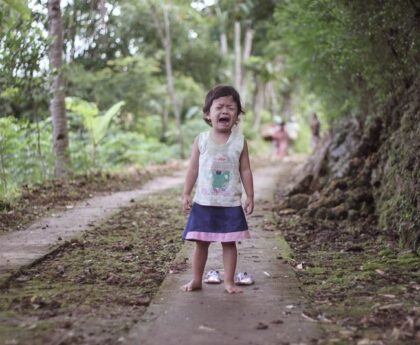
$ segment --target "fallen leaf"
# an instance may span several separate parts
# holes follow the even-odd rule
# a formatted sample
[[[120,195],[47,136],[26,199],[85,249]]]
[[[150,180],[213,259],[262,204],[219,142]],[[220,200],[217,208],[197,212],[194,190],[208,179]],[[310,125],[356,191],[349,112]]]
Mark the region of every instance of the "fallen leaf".
[[[390,304],[382,306],[381,306],[377,309],[381,310],[396,309],[401,308],[403,304],[401,303],[396,303],[394,304]]]
[[[384,345],[384,343],[380,340],[373,340],[366,338],[362,339],[357,342],[357,345]]]
[[[296,210],[289,208],[288,208],[278,211],[278,214],[281,215],[287,215],[296,213]]]
[[[314,319],[302,312],[301,314],[303,318],[309,321],[313,321],[313,322],[317,320]]]
[[[380,296],[381,296],[392,299],[396,298],[396,296],[392,294],[380,294]]]
[[[319,321],[326,323],[332,323],[332,320],[329,319],[323,315],[318,315],[318,317],[317,317]]]
[[[257,326],[256,325],[256,329],[261,330],[263,330],[268,329],[268,325],[262,322],[259,322]]]

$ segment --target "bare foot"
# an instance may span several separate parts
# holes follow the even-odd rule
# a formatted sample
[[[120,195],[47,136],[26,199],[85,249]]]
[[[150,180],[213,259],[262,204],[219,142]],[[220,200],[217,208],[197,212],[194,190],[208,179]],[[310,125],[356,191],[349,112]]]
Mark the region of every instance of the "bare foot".
[[[243,291],[243,290],[233,284],[227,284],[229,283],[225,284],[225,291],[229,293],[229,294],[242,293]]]
[[[182,286],[181,285],[181,290],[185,292],[190,292],[195,290],[199,290],[203,287],[202,286],[201,282],[197,283],[193,280],[190,281],[190,282]]]

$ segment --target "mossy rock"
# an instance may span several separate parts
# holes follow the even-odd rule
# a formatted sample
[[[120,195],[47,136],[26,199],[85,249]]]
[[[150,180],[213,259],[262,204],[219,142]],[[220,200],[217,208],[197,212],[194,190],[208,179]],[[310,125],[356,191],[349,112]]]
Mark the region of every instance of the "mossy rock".
[[[291,196],[288,203],[289,203],[289,207],[296,210],[300,210],[307,207],[308,205],[309,196],[306,194],[297,194],[292,196]]]

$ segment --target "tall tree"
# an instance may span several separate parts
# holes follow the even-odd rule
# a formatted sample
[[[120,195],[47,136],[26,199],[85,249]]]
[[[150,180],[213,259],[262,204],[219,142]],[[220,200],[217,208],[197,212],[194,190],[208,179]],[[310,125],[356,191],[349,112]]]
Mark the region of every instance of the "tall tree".
[[[161,2],[160,7],[162,14],[160,17],[159,10],[153,2],[149,2],[156,30],[158,34],[165,52],[165,68],[167,85],[167,89],[171,99],[176,122],[177,132],[177,139],[180,149],[180,154],[181,158],[185,158],[184,153],[181,125],[181,113],[175,89],[174,82],[172,62],[172,44],[170,20],[169,17],[167,4]]]
[[[241,74],[240,92],[244,103],[245,101],[246,103],[247,95],[247,71],[245,67],[251,55],[252,45],[253,40],[254,32],[249,26],[246,30],[245,36],[245,40],[242,59]]]
[[[227,31],[227,27],[228,23],[227,22],[228,12],[226,11],[221,11],[220,6],[216,5],[215,10],[217,19],[218,27],[220,38],[220,52],[222,56],[226,57],[228,54],[228,46]]]
[[[266,23],[271,17],[274,11],[276,4],[276,0],[267,0],[263,1],[251,0],[218,0],[213,4],[208,6],[206,13],[215,18],[214,22],[216,26],[214,29],[217,33],[220,44],[221,55],[226,56],[228,43],[224,41],[229,40],[233,48],[233,55],[229,62],[233,61],[232,73],[227,74],[232,76],[232,82],[240,93],[243,101],[247,103],[252,103],[253,96],[248,97],[248,92],[257,92],[253,83],[249,83],[248,66],[251,62],[252,57],[264,55],[264,50],[267,46]]]
[[[234,85],[237,90],[240,91],[241,83],[242,79],[241,56],[241,29],[240,22],[236,21],[234,25]]]
[[[70,157],[68,147],[69,147],[68,130],[67,120],[65,108],[65,98],[64,81],[62,69],[63,61],[63,31],[60,4],[60,0],[48,0],[48,23],[49,35],[52,41],[49,50],[49,59],[52,72],[52,83],[51,88],[52,98],[50,104],[50,112],[52,120],[53,130],[53,146],[55,158],[55,173],[56,177],[63,177],[69,174],[70,170]]]

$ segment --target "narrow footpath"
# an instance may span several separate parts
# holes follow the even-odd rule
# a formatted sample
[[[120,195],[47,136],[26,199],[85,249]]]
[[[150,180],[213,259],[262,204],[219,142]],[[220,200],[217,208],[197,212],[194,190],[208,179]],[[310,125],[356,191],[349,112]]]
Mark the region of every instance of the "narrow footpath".
[[[192,344],[203,345],[211,344],[298,345],[315,343],[322,335],[318,324],[305,315],[306,302],[292,267],[286,261],[285,243],[281,233],[281,229],[277,229],[273,215],[273,193],[277,190],[286,187],[286,182],[295,167],[299,165],[299,160],[292,157],[287,160],[272,166],[255,169],[254,173],[256,206],[253,214],[248,218],[252,239],[238,243],[239,258],[237,270],[252,273],[256,284],[244,288],[242,294],[230,295],[224,292],[223,285],[204,285],[203,290],[187,293],[180,290],[180,286],[189,281],[191,276],[190,268],[180,273],[168,274],[155,297],[144,314],[139,314],[138,321],[127,334],[120,337],[117,342],[125,344],[158,345]],[[168,177],[155,179],[137,191],[116,193],[83,201],[71,209],[51,217],[42,219],[25,230],[12,232],[0,237],[0,285],[22,267],[30,266],[60,246],[65,241],[76,237],[114,215],[123,208],[138,201],[146,196],[165,189],[182,185],[184,172]],[[215,269],[223,273],[221,246],[214,243],[210,248],[206,270]],[[182,263],[186,260],[190,267],[193,244],[186,242],[177,257]]]
[[[179,274],[169,274],[146,312],[129,334],[128,343],[139,345],[165,345],[185,344],[204,345],[225,344],[234,345],[310,344],[320,337],[321,331],[317,323],[309,320],[304,314],[305,300],[293,270],[282,258],[281,245],[282,241],[280,230],[272,228],[272,201],[277,182],[283,188],[294,164],[283,163],[272,167],[257,169],[254,173],[256,200],[256,207],[253,215],[248,218],[252,239],[242,242],[238,246],[239,257],[238,264],[238,271],[246,271],[254,276],[255,285],[244,287],[244,293],[231,295],[224,292],[223,285],[204,285],[202,291],[182,292],[179,287],[190,280],[191,269]],[[216,269],[223,273],[221,245],[213,244],[210,248],[206,270]],[[193,245],[187,242],[179,255],[191,258]]]
[[[57,248],[65,241],[76,237],[96,224],[102,222],[111,217],[121,209],[149,195],[165,189],[172,188],[182,184],[184,177],[184,172],[178,172],[172,176],[160,177],[148,182],[140,189],[127,192],[120,192],[107,195],[94,197],[76,204],[72,209],[39,220],[24,230],[11,232],[4,235],[0,236],[0,286],[4,282],[15,272],[21,267],[30,265],[43,257]]]

